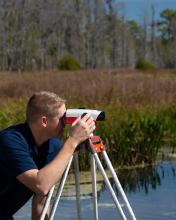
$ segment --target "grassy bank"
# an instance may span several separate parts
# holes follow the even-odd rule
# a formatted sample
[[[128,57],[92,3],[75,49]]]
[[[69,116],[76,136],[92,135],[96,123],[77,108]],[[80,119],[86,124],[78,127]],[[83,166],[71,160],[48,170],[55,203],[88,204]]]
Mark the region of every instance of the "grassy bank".
[[[106,121],[97,124],[97,134],[101,136],[106,145],[108,153],[114,165],[133,165],[143,163],[151,163],[155,160],[159,150],[164,145],[170,146],[174,149],[176,142],[176,106],[175,102],[176,98],[176,74],[162,71],[153,73],[142,73],[129,70],[110,71],[60,72],[26,73],[0,73],[0,127],[1,129],[10,125],[24,120],[26,100],[34,91],[47,90],[55,92],[66,98],[68,108],[77,108],[82,107],[100,109],[106,111]],[[84,155],[82,162],[84,168],[89,158]]]

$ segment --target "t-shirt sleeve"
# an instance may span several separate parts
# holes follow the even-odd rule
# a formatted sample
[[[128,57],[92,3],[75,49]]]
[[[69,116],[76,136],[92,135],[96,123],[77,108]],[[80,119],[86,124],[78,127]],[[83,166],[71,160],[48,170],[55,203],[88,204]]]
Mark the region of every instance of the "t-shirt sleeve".
[[[8,134],[8,132],[6,133],[1,133],[0,138],[0,156],[2,164],[1,165],[3,170],[9,178],[12,178],[28,170],[33,169],[37,169],[37,167],[30,154],[29,148],[27,143],[23,137],[19,134],[14,132],[12,135],[12,133]]]

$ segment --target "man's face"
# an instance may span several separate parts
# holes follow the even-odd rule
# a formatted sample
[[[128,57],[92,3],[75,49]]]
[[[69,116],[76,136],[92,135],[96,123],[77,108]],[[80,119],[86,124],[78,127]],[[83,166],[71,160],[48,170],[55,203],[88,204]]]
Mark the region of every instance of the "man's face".
[[[63,134],[64,126],[65,128],[65,124],[66,108],[64,103],[60,108],[59,110],[59,114],[56,116],[49,119],[48,128],[49,136],[52,137],[57,137],[62,135]]]

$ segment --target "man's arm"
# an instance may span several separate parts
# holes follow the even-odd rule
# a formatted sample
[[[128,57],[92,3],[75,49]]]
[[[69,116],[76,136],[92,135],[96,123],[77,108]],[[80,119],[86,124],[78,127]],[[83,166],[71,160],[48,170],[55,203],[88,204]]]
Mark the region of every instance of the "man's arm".
[[[51,162],[40,170],[36,169],[32,169],[25,172],[17,176],[17,179],[37,194],[46,195],[54,184],[57,182],[62,175],[70,159],[79,143],[80,143],[90,137],[90,134],[94,131],[95,127],[95,123],[90,115],[87,115],[82,118],[83,119],[79,118],[71,129],[70,132],[68,139],[65,142],[61,150]]]

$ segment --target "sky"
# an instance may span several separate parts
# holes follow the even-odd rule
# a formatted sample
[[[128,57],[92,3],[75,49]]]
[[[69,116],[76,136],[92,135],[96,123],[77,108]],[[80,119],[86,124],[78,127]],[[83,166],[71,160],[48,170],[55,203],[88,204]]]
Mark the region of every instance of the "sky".
[[[125,5],[126,20],[134,20],[139,21],[141,18],[142,14],[144,14],[144,11],[150,18],[151,14],[151,5],[152,3],[155,7],[156,19],[159,19],[160,12],[167,8],[170,8],[176,10],[176,0],[118,0],[115,2],[123,2]]]

